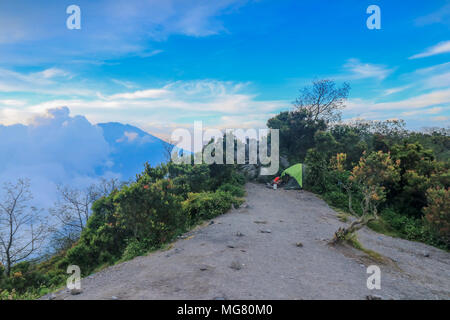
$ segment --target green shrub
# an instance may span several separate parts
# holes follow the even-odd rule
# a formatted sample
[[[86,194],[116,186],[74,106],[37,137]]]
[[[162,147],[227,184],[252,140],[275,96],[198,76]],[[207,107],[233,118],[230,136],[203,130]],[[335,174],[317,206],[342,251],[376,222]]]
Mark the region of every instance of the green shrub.
[[[229,183],[225,183],[218,188],[218,191],[222,191],[231,193],[233,196],[238,197],[242,197],[245,195],[245,191],[242,186],[237,185]]]
[[[9,290],[11,291],[5,290],[2,291],[0,288],[0,301],[3,300],[34,300],[40,297],[40,291],[28,291],[24,293],[18,293],[15,289]]]
[[[121,259],[125,261],[133,259],[134,257],[141,256],[147,253],[151,248],[148,242],[146,241],[139,241],[135,239],[130,239],[132,240],[127,241],[127,245],[124,251]]]
[[[230,209],[235,201],[235,197],[231,193],[222,191],[218,191],[214,192],[190,193],[188,199],[183,202],[183,211],[188,215],[191,226],[201,220],[210,219],[224,213]]]
[[[450,246],[450,189],[441,188],[431,188],[427,190],[427,197],[428,205],[423,209],[425,216],[425,218],[428,223],[430,227],[447,245]]]
[[[407,216],[400,214],[389,208],[385,208],[381,213],[382,221],[395,230],[397,234],[396,235],[409,240],[418,241],[422,242],[445,249],[449,248],[443,239],[439,238],[436,234],[424,219],[419,219]]]
[[[325,157],[325,155],[321,153],[314,149],[309,149],[306,155],[305,161],[306,167],[306,173],[304,181],[304,188],[320,194],[324,193],[326,191],[327,185],[328,166]]]
[[[348,210],[348,196],[346,193],[339,191],[332,191],[324,194],[323,197],[325,201],[338,208]]]

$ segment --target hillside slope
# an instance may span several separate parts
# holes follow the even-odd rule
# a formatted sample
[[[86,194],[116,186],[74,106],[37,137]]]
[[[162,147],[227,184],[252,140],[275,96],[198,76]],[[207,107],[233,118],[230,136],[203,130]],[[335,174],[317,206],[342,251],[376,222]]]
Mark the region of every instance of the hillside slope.
[[[313,194],[303,191],[270,190],[259,184],[248,184],[246,188],[248,193],[247,202],[244,206],[217,218],[205,226],[194,230],[178,241],[168,250],[162,250],[109,268],[82,280],[82,294],[72,295],[65,289],[53,295],[54,299],[366,299],[366,295],[376,295],[386,299],[450,299],[450,254],[427,245],[389,237],[364,229],[359,232],[359,238],[364,245],[386,257],[386,263],[375,262],[358,250],[343,246],[333,247],[328,245],[327,241],[338,227],[344,224],[337,219],[335,212]],[[368,290],[366,286],[367,277],[366,266],[377,263],[381,269],[381,290]]]

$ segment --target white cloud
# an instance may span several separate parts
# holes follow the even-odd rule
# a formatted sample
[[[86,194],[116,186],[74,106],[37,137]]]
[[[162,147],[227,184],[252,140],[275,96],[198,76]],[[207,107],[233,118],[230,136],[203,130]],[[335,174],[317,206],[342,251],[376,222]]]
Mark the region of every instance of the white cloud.
[[[437,88],[450,87],[450,71],[446,73],[440,74],[433,76],[429,78],[424,81],[427,88]]]
[[[406,99],[398,101],[392,102],[375,103],[372,107],[377,110],[398,110],[416,108],[421,108],[433,106],[437,105],[448,104],[450,103],[450,89],[446,89],[444,90],[434,91],[430,93],[426,93]]]
[[[401,81],[411,83],[405,87],[414,88],[416,92],[431,89],[440,89],[450,87],[450,62],[440,64],[418,69],[412,72],[404,74],[400,77]]]
[[[375,78],[381,80],[385,79],[385,78],[394,71],[392,69],[388,69],[386,66],[367,63],[363,63],[357,59],[349,59],[343,67],[350,73],[346,78],[355,79],[362,79]]]
[[[112,79],[111,81],[128,89],[132,89],[136,87],[137,86],[133,83],[129,81],[124,81],[116,79]]]
[[[446,53],[450,53],[450,39],[449,41],[445,41],[438,43],[438,44],[427,49],[423,52],[412,56],[408,59],[415,59],[433,56]]]
[[[438,116],[430,118],[434,121],[441,122],[448,122],[450,119],[450,117],[446,116]],[[448,126],[448,123],[447,124]]]
[[[435,121],[435,119],[445,117],[449,114],[450,108],[450,89],[443,90],[426,93],[414,96],[401,100],[385,102],[379,102],[361,99],[350,99],[347,104],[347,107],[344,111],[344,118],[360,118],[372,120],[384,120],[394,118],[399,118],[407,120],[412,119],[416,120],[421,123],[428,121]],[[435,115],[435,117],[427,118],[427,115]]]
[[[71,77],[71,75],[69,72],[56,68],[50,68],[36,74],[41,75],[42,75],[43,78],[47,79],[61,77]]]
[[[450,19],[450,3],[448,3],[436,11],[424,16],[417,18],[415,22],[416,22],[417,25],[422,26],[433,24],[437,23],[448,24]]]
[[[347,103],[348,108],[346,110],[354,112],[357,111],[403,110],[416,109],[429,107],[442,105],[446,105],[450,104],[450,89],[445,89],[415,96],[405,99],[397,101],[383,102],[378,102],[368,101],[360,99],[352,99]]]
[[[69,107],[72,112],[85,115],[88,120],[94,123],[116,121],[136,125],[161,137],[167,138],[173,129],[173,125],[191,125],[194,120],[203,120],[206,125],[222,128],[226,126],[237,127],[264,127],[267,119],[278,110],[290,105],[290,101],[264,100],[259,100],[257,95],[250,92],[250,84],[218,81],[214,80],[198,80],[196,81],[178,81],[161,86],[137,91],[123,92],[108,96],[100,93],[90,96],[73,98],[53,99],[38,103],[30,103],[22,100],[23,107],[17,108],[10,107],[0,109],[0,123],[8,124],[19,123],[26,123],[26,119],[41,114],[47,110],[64,106]]]
[[[19,72],[3,68],[0,68],[0,92],[5,92],[10,93],[17,92],[21,92],[56,95],[65,95],[70,96],[77,95],[86,96],[94,94],[93,90],[81,87],[81,83],[74,82],[74,75],[67,71],[56,68],[51,68],[36,72]]]
[[[77,112],[82,111],[83,114],[89,114],[89,110],[106,110],[104,109],[125,111],[138,110],[149,110],[153,116],[155,111],[176,110],[186,112],[193,111],[228,113],[234,113],[243,114],[249,111],[256,110],[260,112],[269,112],[281,107],[287,102],[283,101],[257,100],[257,95],[244,92],[246,86],[241,83],[224,82],[212,80],[199,80],[186,82],[178,81],[159,88],[153,88],[137,91],[120,93],[109,96],[98,94],[99,99],[92,100],[88,99],[52,100],[35,105],[29,106],[28,110],[34,112],[42,112],[49,108],[61,105],[66,105]]]
[[[408,111],[401,113],[402,116],[406,116],[407,117],[417,115],[436,114],[437,114],[443,111],[444,109],[441,107],[433,107],[435,108],[417,110],[409,111]]]
[[[409,86],[403,86],[401,87],[397,87],[386,89],[383,94],[385,96],[390,95],[401,92],[411,87]]]
[[[25,101],[14,99],[3,99],[5,100],[0,100],[0,106],[8,106],[15,107],[24,106],[26,104]]]
[[[42,206],[51,206],[56,193],[55,188],[56,184],[61,183],[70,185],[74,187],[98,177],[96,169],[107,165],[109,153],[109,147],[103,136],[102,129],[88,122],[86,118],[81,116],[70,116],[68,108],[60,108],[49,110],[44,114],[33,117],[28,126],[20,125],[4,126],[0,125],[0,174],[0,182],[13,181],[21,177],[31,179],[34,196]]]
[[[132,100],[137,99],[151,99],[160,98],[164,96],[167,96],[168,92],[167,90],[163,89],[146,89],[148,90],[144,90],[126,93],[116,94],[107,97],[108,100],[121,99],[128,99]]]
[[[139,136],[138,133],[134,132],[126,132],[128,131],[124,132],[124,136],[121,138],[116,140],[116,142],[132,142],[136,140]]]

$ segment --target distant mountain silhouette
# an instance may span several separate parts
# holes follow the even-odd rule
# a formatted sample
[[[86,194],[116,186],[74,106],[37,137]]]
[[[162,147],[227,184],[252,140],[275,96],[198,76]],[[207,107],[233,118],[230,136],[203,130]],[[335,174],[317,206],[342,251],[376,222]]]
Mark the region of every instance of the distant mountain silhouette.
[[[121,173],[124,179],[134,178],[136,174],[142,172],[145,161],[154,166],[166,161],[166,151],[165,146],[169,145],[168,143],[136,127],[127,124],[123,124],[116,122],[110,122],[108,123],[101,123],[97,125],[103,129],[105,139],[111,148],[110,157],[111,162],[107,170],[114,172]]]

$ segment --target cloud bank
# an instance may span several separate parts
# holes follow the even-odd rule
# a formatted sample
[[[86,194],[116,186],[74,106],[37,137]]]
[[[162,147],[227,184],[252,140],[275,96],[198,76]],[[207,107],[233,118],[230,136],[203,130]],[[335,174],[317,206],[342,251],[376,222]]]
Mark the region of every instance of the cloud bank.
[[[0,125],[0,183],[8,181],[14,181],[18,178],[27,178],[31,180],[34,197],[37,205],[42,206],[52,205],[56,194],[55,188],[57,184],[69,184],[75,187],[81,187],[90,184],[97,178],[100,171],[107,163],[110,150],[108,144],[104,139],[102,129],[92,124],[83,116],[70,116],[68,107],[48,110],[45,114],[33,118],[28,126],[19,124],[10,126]]]

